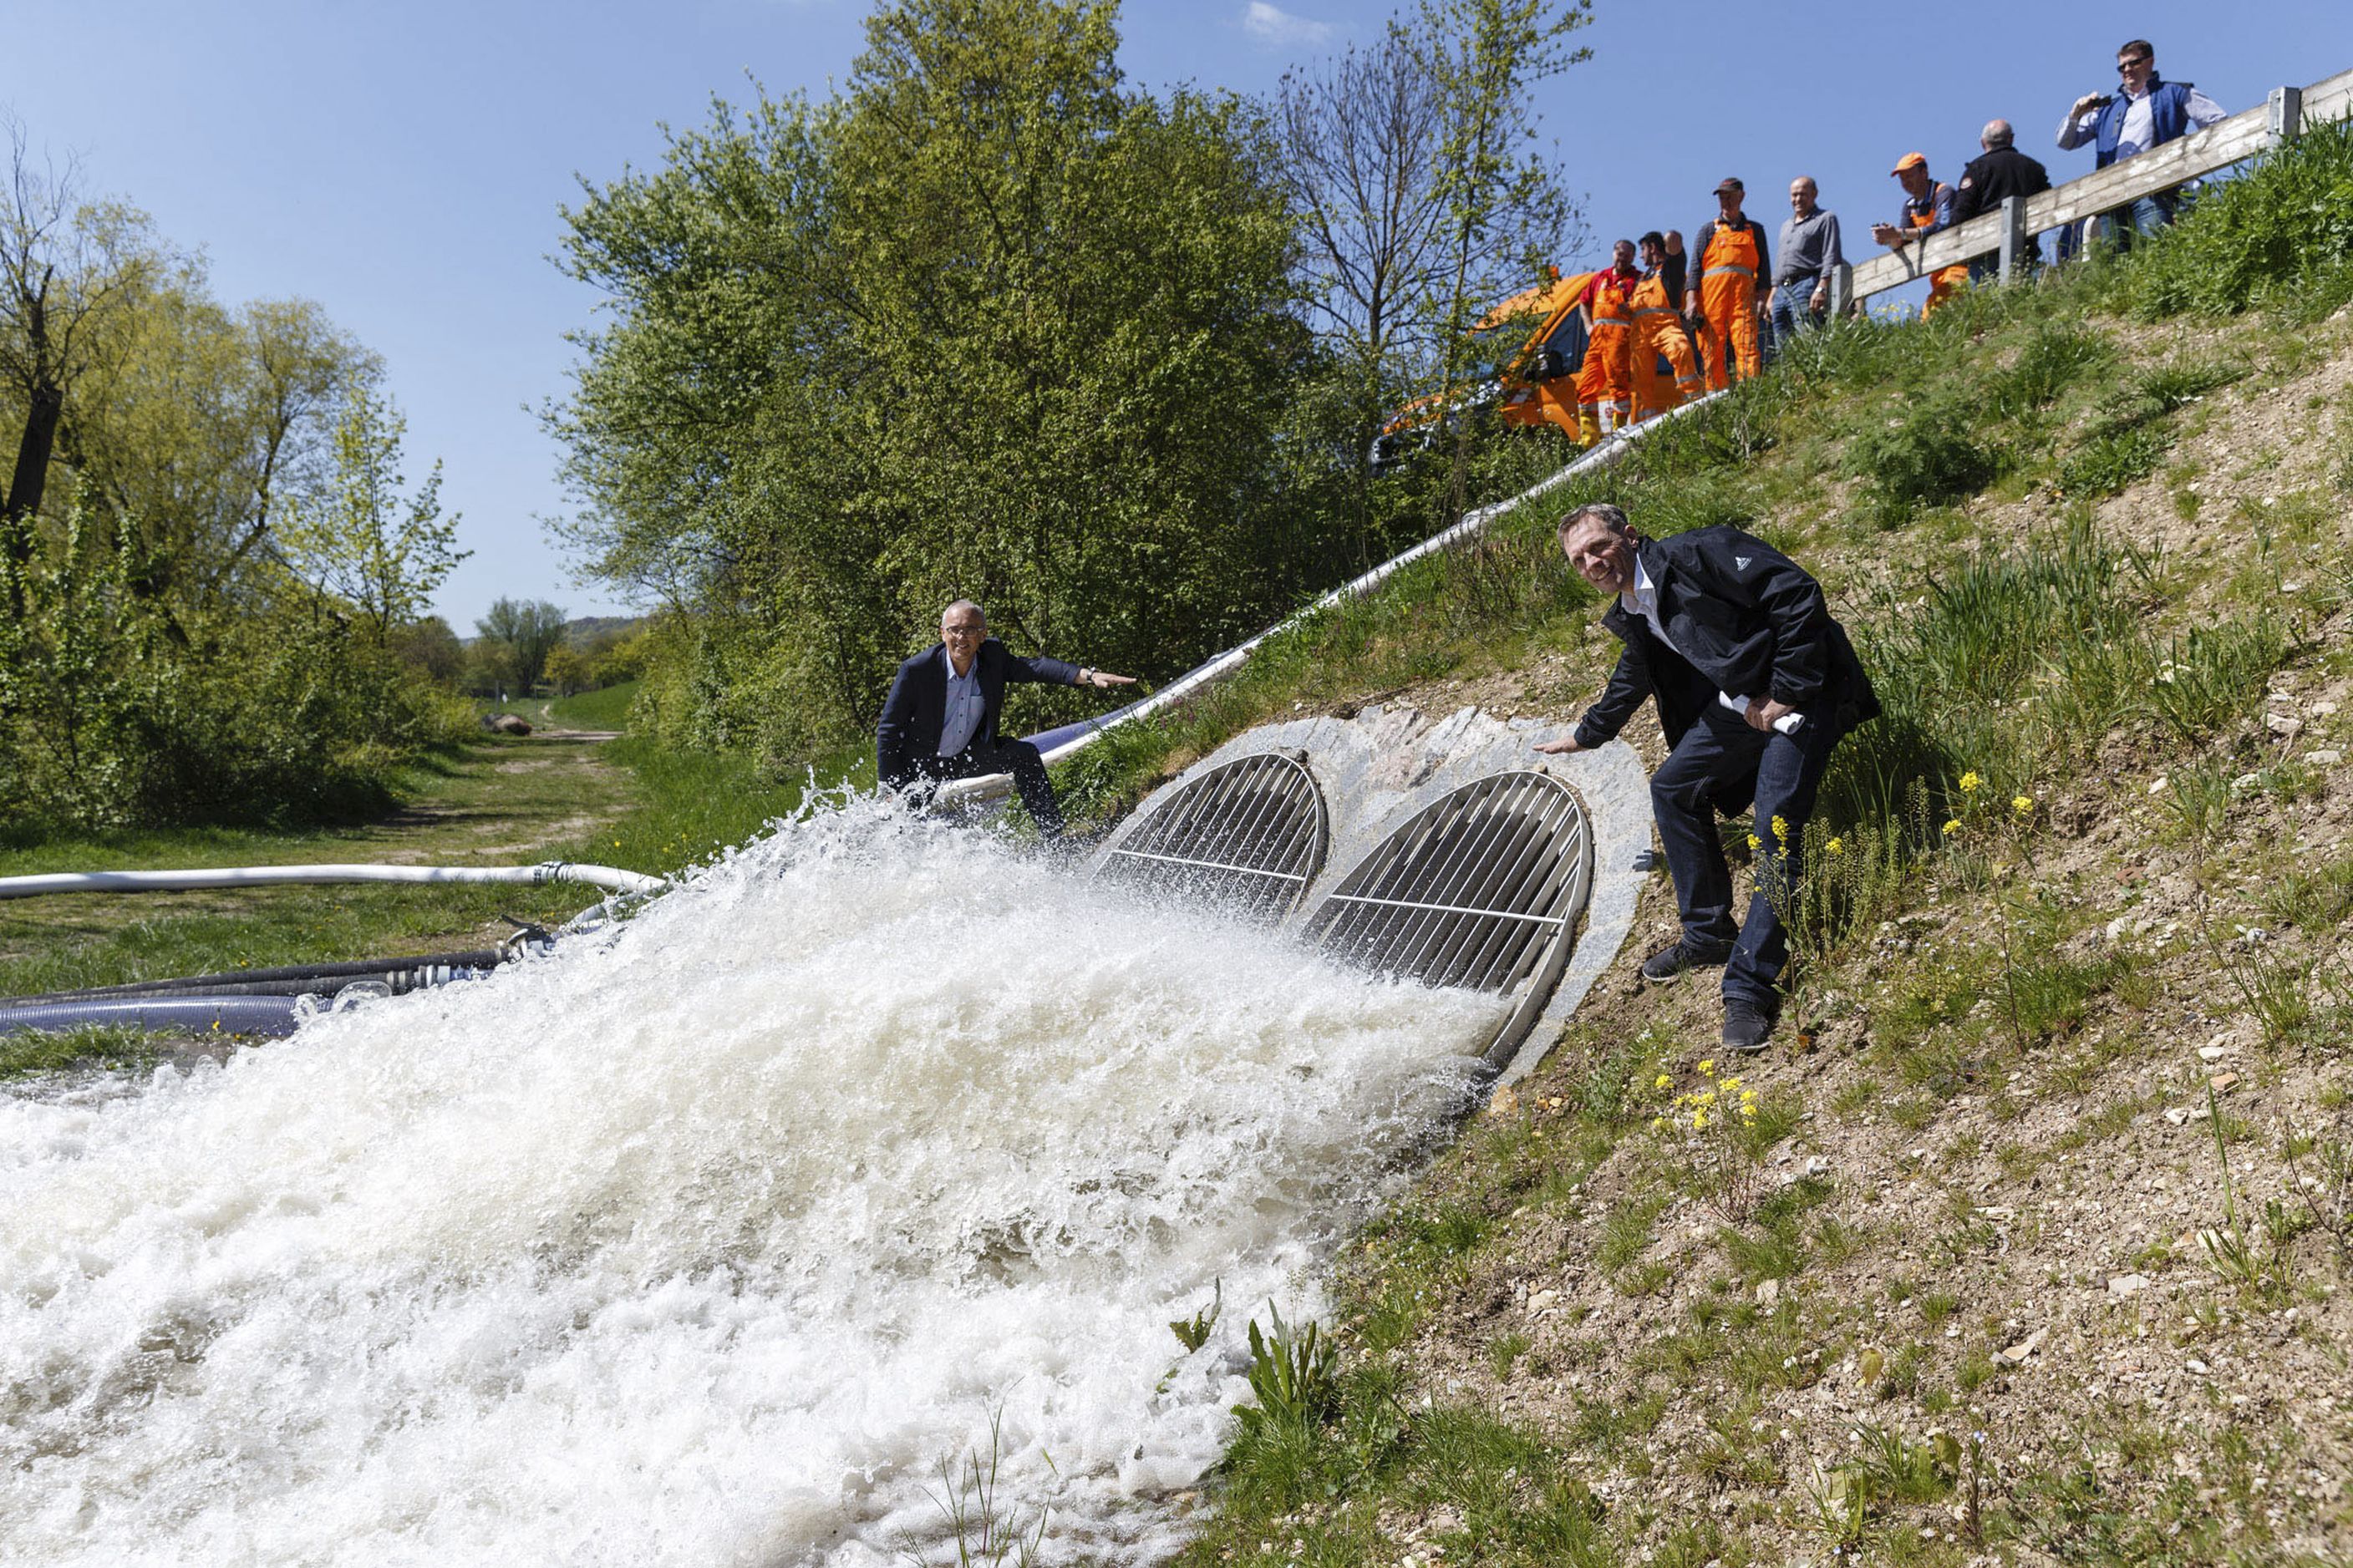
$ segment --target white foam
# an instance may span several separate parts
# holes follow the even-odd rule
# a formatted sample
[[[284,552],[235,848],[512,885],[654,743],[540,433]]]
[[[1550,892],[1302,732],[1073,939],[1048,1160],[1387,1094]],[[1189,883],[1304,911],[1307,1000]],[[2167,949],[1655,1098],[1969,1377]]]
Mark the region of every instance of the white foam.
[[[12,1563],[804,1563],[860,1568],[944,1551],[940,1462],[999,1447],[1002,1511],[1047,1525],[1046,1557],[1153,1558],[1180,1539],[1160,1500],[1213,1463],[1242,1382],[1237,1346],[1250,1309],[1313,1311],[1306,1274],[1457,1097],[1495,1016],[1487,1003],[1341,973],[1261,933],[1134,903],[990,840],[860,808],[796,822],[649,910],[617,935],[470,984],[317,1018],[296,1037],[125,1093],[0,1097],[0,1560]],[[1166,1324],[1204,1303],[1221,1277],[1229,1310],[1215,1339],[1155,1393],[1180,1349]]]

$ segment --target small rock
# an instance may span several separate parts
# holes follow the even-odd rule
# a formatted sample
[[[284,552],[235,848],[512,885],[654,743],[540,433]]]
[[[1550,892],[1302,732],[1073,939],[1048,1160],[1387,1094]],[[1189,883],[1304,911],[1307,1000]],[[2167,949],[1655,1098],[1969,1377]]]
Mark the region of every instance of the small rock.
[[[2179,1127],[2185,1124],[2189,1119],[2189,1112],[2182,1107],[2167,1108],[2162,1113],[2163,1118],[2168,1124]]]
[[[2118,1299],[2127,1298],[2148,1288],[2151,1282],[2146,1276],[2135,1273],[2113,1277],[2107,1282],[2106,1289],[2110,1296]]]
[[[2337,712],[2339,708],[2338,703],[2333,700],[2316,700],[2308,705],[2309,711],[2317,716],[2331,716]]]
[[[1781,1284],[1778,1279],[1767,1279],[1758,1285],[1756,1291],[1756,1300],[1761,1305],[1771,1306],[1779,1300]]]
[[[2148,784],[2147,793],[2153,796],[2163,793],[2169,787],[2169,777],[2166,775],[2159,775]]]
[[[1547,1289],[1532,1293],[1527,1300],[1527,1309],[1532,1311],[1540,1311],[1556,1305],[1560,1298],[1557,1289]]]
[[[2000,1357],[2014,1365],[2020,1365],[2037,1352],[2047,1336],[2048,1329],[2037,1329],[2018,1343],[2006,1348],[2000,1352]]]
[[[2284,713],[2273,712],[2266,715],[2265,725],[2270,731],[2284,737],[2292,737],[2301,732],[2304,726],[2301,719]]]
[[[2216,1093],[2226,1092],[2236,1087],[2240,1080],[2237,1074],[2228,1071],[2211,1076],[2209,1080],[2210,1085]]]
[[[1505,1117],[1515,1113],[1519,1107],[1519,1095],[1514,1088],[1506,1086],[1495,1090],[1487,1108],[1488,1114],[1498,1117]]]
[[[1810,1178],[1823,1178],[1829,1176],[1831,1170],[1831,1163],[1825,1155],[1812,1155],[1808,1158],[1804,1169],[1805,1175]]]
[[[2342,752],[2337,749],[2312,750],[2305,753],[2303,760],[2309,765],[2320,767],[2332,767],[2339,764],[2342,759]]]
[[[2201,1376],[2209,1375],[2211,1370],[2208,1363],[2200,1359],[2192,1358],[2186,1362],[2186,1370],[2194,1374]]]
[[[2229,1053],[2226,1047],[2215,1045],[2209,1045],[2198,1048],[2197,1054],[2202,1061],[2212,1062],[2220,1059]]]

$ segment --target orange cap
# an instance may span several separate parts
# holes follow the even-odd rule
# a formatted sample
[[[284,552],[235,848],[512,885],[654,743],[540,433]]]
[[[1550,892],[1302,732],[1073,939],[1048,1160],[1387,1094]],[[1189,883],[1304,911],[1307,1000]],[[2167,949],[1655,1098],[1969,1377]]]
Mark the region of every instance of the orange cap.
[[[1927,161],[1923,153],[1916,152],[1911,152],[1902,157],[1891,172],[1891,175],[1898,175],[1908,168],[1926,168]]]

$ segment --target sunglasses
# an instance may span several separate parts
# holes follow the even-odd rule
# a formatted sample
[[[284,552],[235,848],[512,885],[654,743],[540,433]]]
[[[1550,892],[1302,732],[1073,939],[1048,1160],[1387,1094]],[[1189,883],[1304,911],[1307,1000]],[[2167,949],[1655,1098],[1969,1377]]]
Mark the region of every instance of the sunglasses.
[[[2150,57],[2140,57],[2135,58],[2118,61],[2117,68],[2120,73],[2135,68],[2150,64]]]

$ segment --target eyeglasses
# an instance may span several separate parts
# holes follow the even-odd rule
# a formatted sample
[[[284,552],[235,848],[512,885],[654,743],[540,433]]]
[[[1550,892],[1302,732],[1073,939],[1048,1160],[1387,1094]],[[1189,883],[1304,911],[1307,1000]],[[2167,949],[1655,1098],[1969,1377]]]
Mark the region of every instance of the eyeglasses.
[[[2134,58],[2118,60],[2117,69],[2121,73],[2138,67],[2145,66],[2150,63],[2151,57],[2138,57]]]

